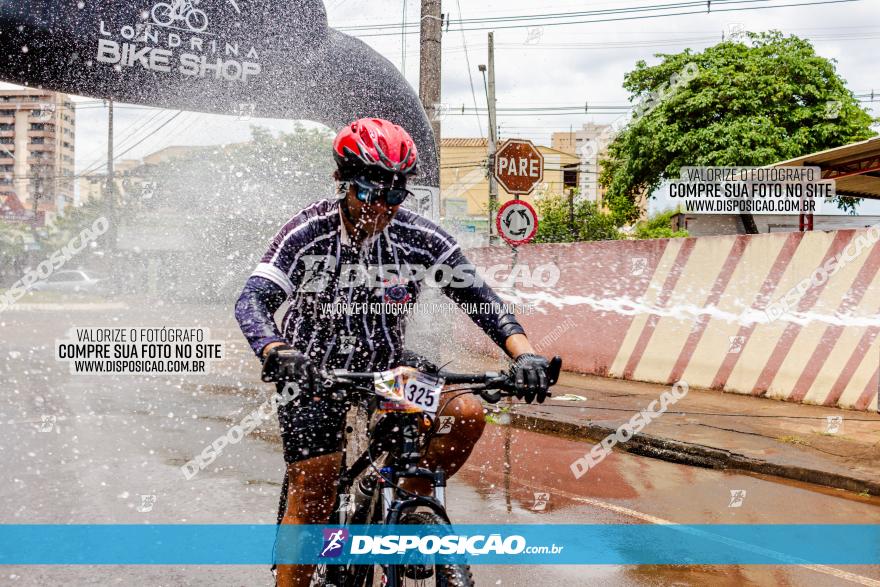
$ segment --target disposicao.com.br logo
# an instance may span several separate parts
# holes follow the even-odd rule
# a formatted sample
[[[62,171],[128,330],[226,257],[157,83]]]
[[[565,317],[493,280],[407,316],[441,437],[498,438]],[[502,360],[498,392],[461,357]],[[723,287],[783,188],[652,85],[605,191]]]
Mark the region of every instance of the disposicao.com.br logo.
[[[325,539],[321,557],[338,556],[342,553],[346,539],[350,539],[350,547],[347,554],[354,555],[405,555],[413,553],[424,555],[464,555],[468,556],[491,555],[553,554],[561,554],[563,547],[554,545],[545,546],[528,546],[525,537],[516,534],[504,537],[500,534],[482,535],[433,534],[423,535],[385,535],[381,536],[361,535],[342,536],[336,533],[345,531],[341,530],[325,530]],[[336,546],[335,553],[327,553],[331,546]]]
[[[349,535],[348,530],[340,528],[325,528],[323,531],[323,537],[324,537],[322,549],[319,555],[320,558],[332,558],[339,557],[344,551],[344,547]]]

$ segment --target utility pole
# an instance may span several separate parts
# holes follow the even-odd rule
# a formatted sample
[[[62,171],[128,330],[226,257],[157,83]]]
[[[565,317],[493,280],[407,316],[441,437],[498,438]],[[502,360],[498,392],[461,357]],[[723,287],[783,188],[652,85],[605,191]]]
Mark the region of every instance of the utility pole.
[[[105,189],[105,203],[109,225],[108,236],[108,246],[111,252],[115,251],[117,242],[117,233],[115,191],[114,152],[114,110],[113,99],[108,100],[108,144],[107,167],[107,179]]]
[[[441,65],[442,25],[441,0],[421,0],[420,41],[420,62],[419,95],[424,108],[429,115],[434,136],[439,152],[439,146],[441,134],[441,123],[439,115],[441,96]]]
[[[498,208],[498,186],[494,175],[495,159],[497,144],[496,92],[494,58],[494,32],[488,32],[488,66],[480,66],[480,70],[488,77],[487,82],[485,76],[489,120],[488,153],[487,151],[489,195],[488,225],[489,244],[496,244],[498,239],[495,224],[495,214]]]
[[[34,184],[32,192],[32,199],[31,203],[32,215],[32,221],[31,225],[33,242],[38,244],[38,205],[40,200],[43,199],[45,188],[45,182],[47,174],[45,165],[41,164],[37,167],[34,176]]]

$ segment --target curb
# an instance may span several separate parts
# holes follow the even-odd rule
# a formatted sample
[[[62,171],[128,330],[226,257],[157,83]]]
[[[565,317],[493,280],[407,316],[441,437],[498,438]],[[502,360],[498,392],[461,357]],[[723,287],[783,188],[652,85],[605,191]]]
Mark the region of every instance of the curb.
[[[625,443],[618,443],[615,447],[629,453],[675,463],[706,468],[737,470],[774,476],[854,492],[880,496],[880,483],[836,473],[797,466],[769,462],[726,450],[699,444],[685,442],[639,433]],[[616,432],[615,428],[593,424],[578,424],[534,416],[511,413],[510,425],[516,428],[575,439],[600,441],[607,436]]]
[[[639,433],[625,443],[617,443],[616,448],[634,454],[674,463],[720,470],[737,470],[767,475],[809,483],[826,487],[880,496],[880,483],[836,473],[792,465],[773,463],[726,450],[699,444],[685,442]],[[616,432],[616,428],[594,424],[579,424],[510,412],[510,426],[520,429],[563,437],[579,441],[592,440],[598,442],[607,436]],[[246,386],[241,388],[219,384],[206,384],[205,389],[215,393],[220,389],[233,389],[236,393],[246,389],[260,391],[256,387]],[[271,439],[269,434],[264,440]]]

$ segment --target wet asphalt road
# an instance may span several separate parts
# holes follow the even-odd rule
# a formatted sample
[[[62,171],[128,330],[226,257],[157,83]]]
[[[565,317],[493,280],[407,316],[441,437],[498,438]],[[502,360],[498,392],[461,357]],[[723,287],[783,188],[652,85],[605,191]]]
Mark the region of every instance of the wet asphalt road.
[[[0,455],[5,481],[0,487],[0,523],[273,523],[283,473],[280,446],[267,434],[254,435],[227,449],[211,468],[187,482],[178,467],[265,399],[250,393],[236,393],[228,387],[236,377],[253,382],[253,363],[226,319],[202,319],[200,325],[213,327],[212,337],[232,340],[229,357],[214,375],[153,377],[70,376],[66,364],[54,361],[53,343],[71,327],[118,324],[107,312],[9,312],[0,315],[0,375],[4,392],[0,396]],[[568,464],[589,449],[587,444],[491,425],[465,469],[449,485],[448,500],[453,521],[475,523],[880,523],[880,500],[768,478],[694,468],[616,452],[585,477],[575,481]],[[509,586],[572,585],[880,585],[880,570],[866,567],[741,566],[737,567],[581,566],[501,567],[475,566],[476,584]],[[266,567],[7,567],[0,569],[0,585],[272,585]],[[138,315],[137,325],[181,323],[194,326],[191,312],[176,316]],[[746,490],[741,507],[729,508],[731,490]],[[536,492],[549,494],[545,508],[536,510]],[[43,416],[54,416],[47,426]]]

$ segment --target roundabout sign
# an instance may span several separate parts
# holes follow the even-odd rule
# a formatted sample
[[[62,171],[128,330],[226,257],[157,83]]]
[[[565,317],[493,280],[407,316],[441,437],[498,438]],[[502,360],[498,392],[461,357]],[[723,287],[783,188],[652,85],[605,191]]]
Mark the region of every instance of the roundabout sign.
[[[529,203],[522,200],[511,200],[501,206],[496,217],[496,225],[500,236],[512,246],[516,247],[529,242],[535,237],[538,226],[538,219],[536,211]]]

